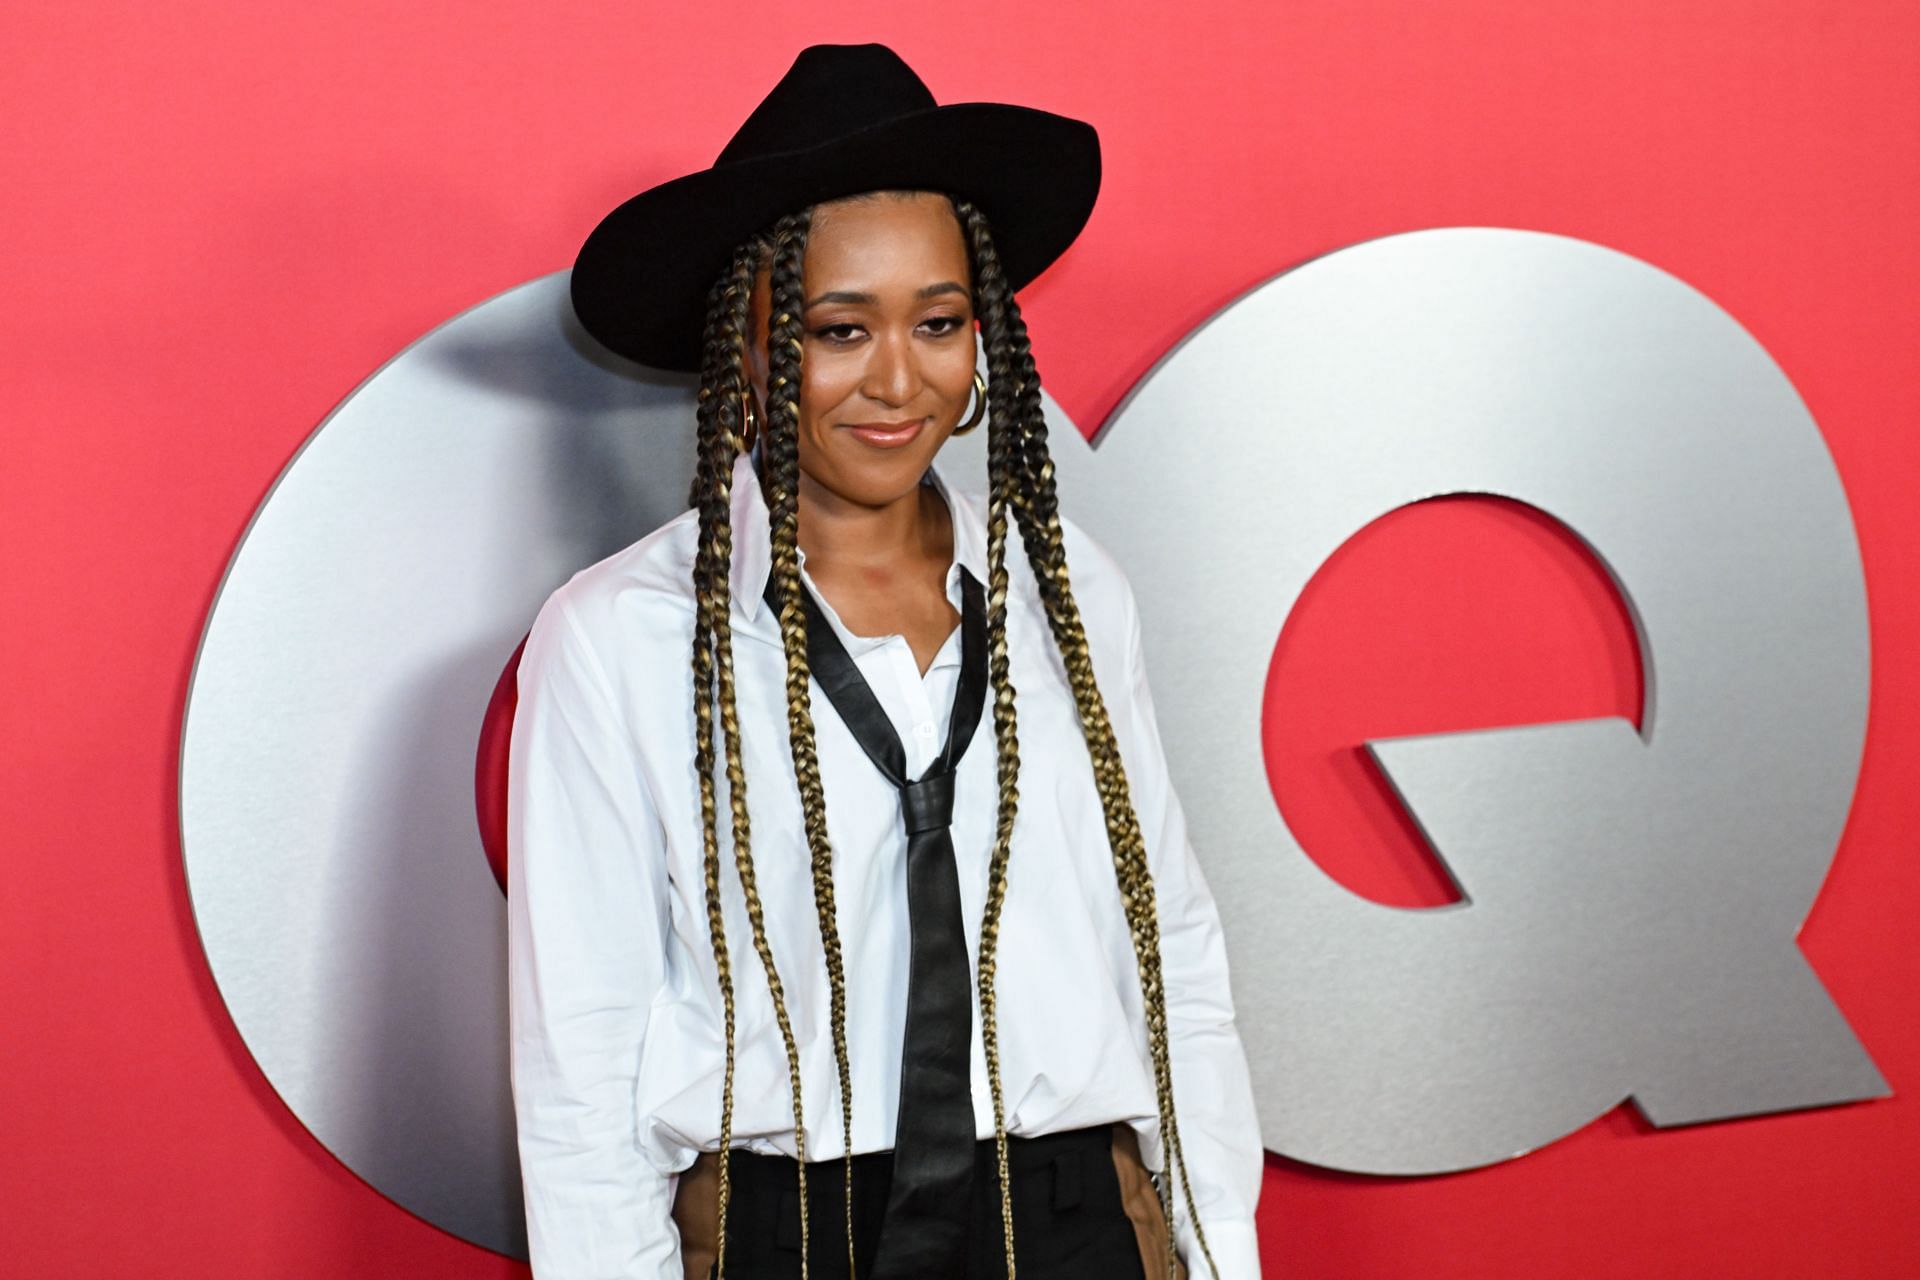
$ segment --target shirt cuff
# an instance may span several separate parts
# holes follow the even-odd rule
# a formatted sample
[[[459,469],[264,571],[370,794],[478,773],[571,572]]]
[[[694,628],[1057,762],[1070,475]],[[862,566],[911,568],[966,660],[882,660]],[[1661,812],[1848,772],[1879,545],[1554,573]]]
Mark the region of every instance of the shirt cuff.
[[[1257,1231],[1254,1220],[1249,1218],[1211,1218],[1204,1221],[1208,1247],[1218,1268],[1218,1280],[1259,1280],[1261,1273]],[[1178,1236],[1177,1247],[1186,1266],[1189,1280],[1214,1280],[1196,1236],[1189,1227],[1183,1226]]]

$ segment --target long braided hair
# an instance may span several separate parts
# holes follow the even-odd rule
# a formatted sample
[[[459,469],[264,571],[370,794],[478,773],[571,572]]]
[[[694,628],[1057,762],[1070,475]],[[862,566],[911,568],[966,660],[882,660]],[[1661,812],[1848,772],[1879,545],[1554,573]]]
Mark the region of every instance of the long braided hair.
[[[786,660],[789,740],[810,852],[814,894],[830,987],[831,1032],[843,1106],[849,1276],[853,1275],[851,1077],[845,1030],[846,997],[823,794],[809,696],[809,669],[797,555],[798,421],[802,350],[802,267],[812,210],[791,214],[740,245],[709,291],[697,412],[697,457],[689,504],[698,510],[692,671],[708,923],[724,1007],[725,1063],[719,1154],[717,1276],[724,1277],[735,1059],[733,978],[721,904],[714,722],[717,709],[724,753],[735,869],[746,903],[753,943],[766,976],[789,1067],[798,1164],[802,1276],[810,1256],[806,1148],[799,1056],[755,881],[735,693],[730,624],[731,486],[734,463],[743,446],[742,405],[752,392],[745,364],[749,300],[758,270],[769,269],[768,392],[761,446],[768,497],[772,577]],[[988,370],[988,633],[999,795],[977,969],[983,1040],[994,1110],[999,1198],[1009,1280],[1015,1277],[1014,1235],[995,1009],[995,954],[1018,796],[1017,718],[1006,643],[1008,515],[1013,514],[1071,687],[1101,802],[1119,891],[1136,955],[1163,1135],[1208,1266],[1219,1276],[1194,1206],[1174,1109],[1155,893],[1116,738],[1095,680],[1086,636],[1070,585],[1038,378],[1024,322],[995,250],[985,215],[968,200],[951,199],[966,238]],[[1171,1169],[1155,1180],[1167,1231],[1167,1277],[1176,1275]]]

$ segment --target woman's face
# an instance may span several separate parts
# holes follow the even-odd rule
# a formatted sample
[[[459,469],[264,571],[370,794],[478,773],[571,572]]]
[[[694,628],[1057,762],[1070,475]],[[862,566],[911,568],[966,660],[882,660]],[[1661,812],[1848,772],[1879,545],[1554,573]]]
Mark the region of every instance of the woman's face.
[[[917,191],[905,196],[888,193],[823,203],[812,212],[803,268],[802,373],[798,420],[798,462],[803,478],[852,503],[880,506],[911,492],[939,449],[968,410],[975,364],[975,334],[966,239],[946,195]],[[767,332],[771,295],[768,271],[757,276],[751,301],[749,369],[762,409],[767,405]]]

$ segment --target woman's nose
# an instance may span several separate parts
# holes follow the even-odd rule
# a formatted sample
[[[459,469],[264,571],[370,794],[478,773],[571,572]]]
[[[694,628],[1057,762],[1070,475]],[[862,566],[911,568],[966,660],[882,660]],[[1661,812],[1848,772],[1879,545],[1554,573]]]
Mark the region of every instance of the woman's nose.
[[[905,405],[917,395],[922,380],[917,361],[908,340],[898,336],[883,336],[876,339],[868,348],[872,354],[863,391],[871,398],[895,406]]]

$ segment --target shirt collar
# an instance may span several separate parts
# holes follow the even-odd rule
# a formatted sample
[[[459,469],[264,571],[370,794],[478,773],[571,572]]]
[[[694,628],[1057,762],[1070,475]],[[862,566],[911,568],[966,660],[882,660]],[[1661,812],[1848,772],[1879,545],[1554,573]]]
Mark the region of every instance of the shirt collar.
[[[750,621],[758,622],[766,608],[762,595],[771,569],[769,513],[750,454],[739,454],[734,463],[731,502],[733,553],[730,582],[732,599]],[[953,521],[954,562],[947,575],[948,597],[958,599],[954,567],[963,566],[984,586],[988,576],[984,523],[976,527],[977,512],[967,496],[954,490],[937,461],[930,463],[924,482],[932,484],[946,502]],[[804,550],[798,553],[804,573]]]

